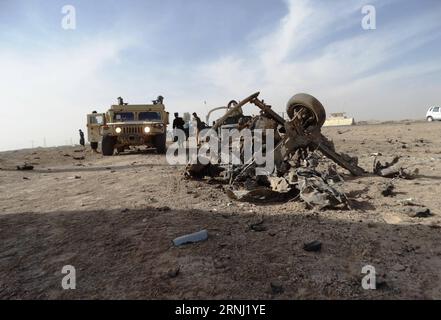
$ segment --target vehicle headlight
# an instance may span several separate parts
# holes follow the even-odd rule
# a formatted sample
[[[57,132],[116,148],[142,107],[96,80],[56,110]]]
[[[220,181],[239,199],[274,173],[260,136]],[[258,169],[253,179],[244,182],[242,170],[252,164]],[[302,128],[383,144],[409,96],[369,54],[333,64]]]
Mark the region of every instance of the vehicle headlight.
[[[149,133],[150,131],[150,127],[145,127],[144,130],[145,133]]]
[[[117,134],[121,133],[122,129],[119,127],[118,126],[115,130],[115,131]]]

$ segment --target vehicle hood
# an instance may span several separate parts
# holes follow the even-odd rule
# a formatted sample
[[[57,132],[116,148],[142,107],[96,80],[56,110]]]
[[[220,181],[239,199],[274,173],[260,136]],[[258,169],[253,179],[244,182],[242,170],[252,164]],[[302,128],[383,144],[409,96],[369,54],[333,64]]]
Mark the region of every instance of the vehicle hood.
[[[128,125],[148,125],[152,124],[163,123],[162,121],[157,121],[158,120],[154,121],[134,121],[126,122],[110,122],[106,124],[109,125],[117,125],[121,126]]]

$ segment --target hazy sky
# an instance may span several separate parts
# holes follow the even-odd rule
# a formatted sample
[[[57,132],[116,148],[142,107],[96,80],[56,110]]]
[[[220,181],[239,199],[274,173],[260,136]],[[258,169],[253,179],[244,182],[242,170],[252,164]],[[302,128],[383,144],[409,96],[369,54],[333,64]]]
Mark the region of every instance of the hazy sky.
[[[92,1],[24,0],[0,0],[0,81],[1,105],[0,150],[30,147],[32,139],[35,146],[42,145],[45,137],[47,146],[62,144],[71,139],[78,140],[78,128],[85,130],[85,115],[93,110],[105,111],[120,95],[133,104],[147,102],[162,94],[169,112],[196,111],[204,117],[208,109],[225,104],[232,99],[239,100],[256,91],[278,111],[283,111],[287,100],[295,93],[307,92],[321,100],[328,112],[344,111],[357,120],[422,118],[430,105],[441,104],[441,1],[355,0],[320,1],[316,0],[150,0],[144,1],[96,0]],[[365,30],[361,27],[362,7],[368,4],[376,7],[376,30]],[[62,29],[63,5],[73,5],[76,10],[76,30]]]

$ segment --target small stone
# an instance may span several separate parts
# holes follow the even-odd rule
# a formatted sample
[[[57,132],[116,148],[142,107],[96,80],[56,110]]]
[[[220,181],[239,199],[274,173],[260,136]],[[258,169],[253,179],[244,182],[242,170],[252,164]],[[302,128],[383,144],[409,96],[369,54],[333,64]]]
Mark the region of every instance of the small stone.
[[[396,264],[392,267],[393,270],[399,272],[399,271],[403,271],[407,268],[406,267],[398,263]]]
[[[270,286],[273,294],[280,294],[284,292],[284,289],[282,284],[278,281],[274,281],[270,283]]]
[[[410,217],[415,218],[424,218],[432,216],[431,210],[425,207],[412,206],[410,207],[406,207],[402,209],[402,212]]]
[[[173,268],[169,270],[168,270],[167,274],[170,278],[174,278],[177,277],[180,271],[180,266]]]
[[[303,248],[305,251],[312,252],[317,252],[321,250],[322,244],[321,242],[316,240],[317,241],[314,241],[304,244]]]
[[[262,232],[267,230],[267,227],[263,225],[264,220],[262,220],[256,223],[254,223],[249,226],[251,230],[258,232]]]

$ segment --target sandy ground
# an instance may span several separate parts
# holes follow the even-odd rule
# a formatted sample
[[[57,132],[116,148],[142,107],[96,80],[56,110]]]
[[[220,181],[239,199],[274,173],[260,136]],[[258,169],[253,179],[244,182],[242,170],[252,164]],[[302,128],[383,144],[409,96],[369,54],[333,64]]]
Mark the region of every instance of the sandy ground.
[[[406,122],[323,129],[324,134],[333,139],[338,150],[359,156],[361,167],[372,170],[372,152],[381,152],[385,161],[396,155],[402,155],[401,163],[411,169],[418,168],[420,176],[413,180],[397,180],[395,197],[383,197],[379,191],[388,179],[372,176],[352,178],[343,170],[346,181],[344,189],[354,205],[354,210],[310,210],[301,202],[258,205],[231,201],[226,195],[222,185],[182,179],[182,167],[166,165],[165,157],[152,152],[130,153],[107,157],[76,147],[42,148],[0,152],[0,299],[81,299],[85,298],[148,299],[192,298],[289,299],[441,299],[441,211],[440,207],[441,181],[441,123],[407,123]],[[174,248],[172,241],[175,237],[207,228],[209,235],[208,241]],[[399,200],[410,198],[432,210],[433,216],[425,218],[411,218],[404,213],[405,206]],[[376,290],[363,290],[361,268],[368,264],[374,266],[381,286]],[[63,290],[61,269],[65,264],[76,267],[77,290]],[[318,239],[323,244],[320,252],[303,251],[303,243]],[[34,171],[16,171],[15,166],[25,162],[35,165]],[[252,231],[249,225],[262,219],[266,230],[261,232]],[[83,156],[84,160],[73,159]]]

